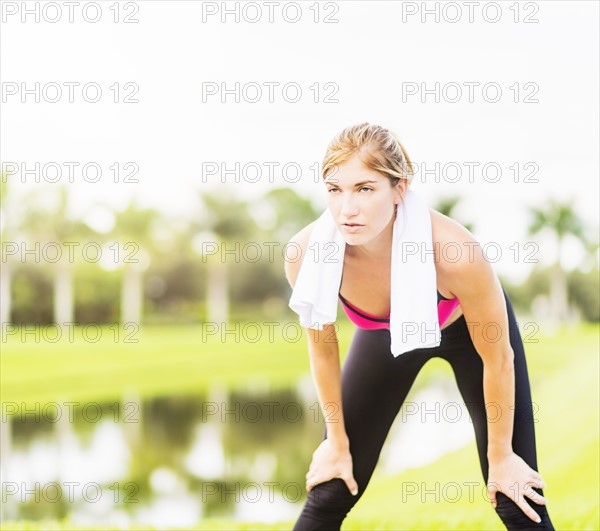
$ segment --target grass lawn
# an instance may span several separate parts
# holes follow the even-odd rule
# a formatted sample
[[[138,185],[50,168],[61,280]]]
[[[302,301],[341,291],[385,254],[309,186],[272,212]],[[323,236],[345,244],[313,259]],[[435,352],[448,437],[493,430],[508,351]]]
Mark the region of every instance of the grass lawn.
[[[308,371],[305,336],[295,342],[283,340],[281,334],[275,334],[275,340],[252,343],[232,334],[223,342],[219,336],[203,341],[198,329],[190,327],[146,327],[135,335],[139,343],[114,342],[111,330],[106,330],[97,344],[83,341],[48,343],[22,342],[18,336],[3,341],[1,360],[1,396],[3,402],[31,403],[65,400],[120,400],[129,389],[142,397],[197,390],[218,380],[228,387],[243,386],[253,378],[267,379],[274,387],[292,385],[299,375]],[[550,515],[557,529],[600,529],[599,502],[600,497],[599,432],[599,325],[586,325],[576,330],[566,329],[554,337],[537,336],[539,343],[525,343],[534,402],[537,406],[536,429],[539,469],[548,486],[544,489]],[[505,529],[483,495],[483,486],[475,443],[439,459],[435,464],[386,477],[377,468],[366,492],[344,522],[342,529]],[[276,525],[244,524],[231,521],[209,520],[192,529],[290,529],[294,522],[288,521]],[[40,530],[81,528],[58,522],[4,522],[2,529]],[[433,489],[436,483],[443,487],[456,482],[461,490],[447,490],[438,501],[431,494],[423,501],[406,489],[415,485]],[[344,356],[351,334],[350,327],[340,330],[340,351]],[[470,481],[477,485],[474,499],[470,500],[466,486]],[[290,335],[298,328],[290,328]]]
[[[167,394],[186,393],[203,389],[220,382],[228,388],[242,387],[254,380],[266,380],[274,387],[293,387],[300,374],[308,372],[307,338],[298,326],[289,326],[285,333],[275,328],[270,341],[268,328],[264,327],[259,331],[253,326],[241,327],[238,334],[231,333],[222,337],[192,326],[145,326],[128,338],[137,342],[127,342],[122,329],[116,341],[114,329],[102,328],[98,342],[85,341],[82,330],[75,331],[71,341],[65,330],[60,341],[54,343],[41,340],[36,342],[34,333],[24,336],[19,333],[8,336],[3,343],[0,370],[1,398],[3,402],[24,402],[30,407],[36,402],[46,403],[51,401],[74,400],[112,401],[122,399],[125,393],[132,391],[141,398]],[[344,354],[352,334],[351,326],[345,326],[339,332],[340,352]],[[253,343],[255,337],[263,338]],[[88,330],[90,338],[94,330]]]

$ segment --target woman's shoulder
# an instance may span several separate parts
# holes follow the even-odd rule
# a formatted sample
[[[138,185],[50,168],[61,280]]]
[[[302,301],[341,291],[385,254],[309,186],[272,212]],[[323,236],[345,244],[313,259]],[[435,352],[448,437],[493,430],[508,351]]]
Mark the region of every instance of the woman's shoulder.
[[[460,246],[467,243],[467,247],[472,244],[478,243],[473,234],[464,226],[455,220],[431,208],[430,212],[432,227],[432,236],[433,242],[439,246],[450,245]]]
[[[286,246],[286,250],[284,254],[284,264],[285,274],[288,281],[292,288],[294,287],[298,274],[304,258],[306,256],[312,230],[316,221],[315,220],[304,227],[291,237]]]
[[[437,211],[430,209],[432,225],[432,236],[434,251],[434,257],[438,278],[450,293],[456,293],[455,289],[463,282],[475,282],[479,275],[487,275],[490,265],[485,258],[481,245],[471,232],[457,221]]]
[[[451,218],[431,209],[434,235],[434,246],[435,262],[438,286],[442,285],[446,292],[459,299],[461,310],[467,321],[494,322],[498,323],[506,314],[501,283],[491,263],[487,258],[481,245],[469,230]]]
[[[481,247],[479,243],[472,233],[460,223],[453,219],[435,210],[430,208],[430,212],[432,225],[432,237],[436,264],[449,271],[455,270],[467,261],[473,261],[474,257],[480,253]]]

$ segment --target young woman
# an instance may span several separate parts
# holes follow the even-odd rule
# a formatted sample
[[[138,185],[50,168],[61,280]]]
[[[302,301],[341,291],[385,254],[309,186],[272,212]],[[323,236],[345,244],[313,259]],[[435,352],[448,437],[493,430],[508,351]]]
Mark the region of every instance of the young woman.
[[[542,488],[547,486],[538,471],[531,395],[524,349],[511,303],[473,235],[458,223],[430,208],[437,288],[441,341],[438,347],[416,349],[395,357],[391,354],[389,321],[392,230],[398,204],[403,200],[414,174],[412,165],[396,134],[382,127],[366,123],[344,129],[328,146],[322,169],[331,214],[346,243],[339,299],[349,318],[358,325],[341,371],[334,324],[324,325],[323,330],[307,329],[311,371],[327,423],[323,440],[315,451],[306,478],[307,500],[293,530],[339,530],[342,522],[366,489],[391,426],[423,364],[435,356],[449,361],[474,427],[481,469],[492,505],[507,529],[554,529],[546,509]],[[313,222],[290,239],[306,255]],[[303,259],[285,264],[287,279],[293,288]],[[442,251],[449,242],[466,250],[450,262]],[[499,338],[490,341],[488,323],[500,330]]]

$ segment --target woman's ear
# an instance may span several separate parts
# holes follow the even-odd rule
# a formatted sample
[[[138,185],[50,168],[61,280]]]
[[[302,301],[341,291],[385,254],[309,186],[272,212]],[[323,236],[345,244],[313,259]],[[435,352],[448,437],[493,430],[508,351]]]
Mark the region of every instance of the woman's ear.
[[[396,185],[396,190],[400,197],[395,198],[394,203],[398,204],[405,198],[406,194],[408,191],[408,181],[405,179],[400,179]]]

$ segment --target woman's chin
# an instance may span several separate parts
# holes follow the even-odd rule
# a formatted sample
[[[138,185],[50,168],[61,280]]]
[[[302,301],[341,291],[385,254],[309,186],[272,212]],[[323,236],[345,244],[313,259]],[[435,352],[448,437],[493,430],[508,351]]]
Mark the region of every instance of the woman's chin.
[[[365,243],[370,239],[364,235],[360,234],[345,234],[344,239],[348,245],[361,245]]]

